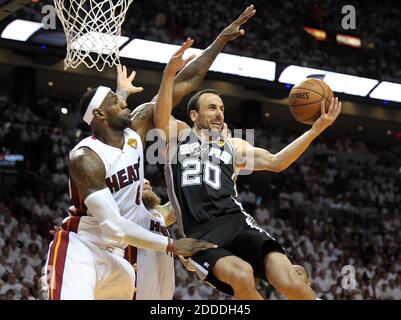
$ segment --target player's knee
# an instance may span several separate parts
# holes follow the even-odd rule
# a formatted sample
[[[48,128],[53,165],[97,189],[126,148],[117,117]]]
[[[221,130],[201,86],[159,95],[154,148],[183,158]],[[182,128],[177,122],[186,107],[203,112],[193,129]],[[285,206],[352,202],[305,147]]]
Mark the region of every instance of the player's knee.
[[[276,281],[276,285],[275,286],[277,290],[285,294],[286,293],[299,292],[303,290],[304,290],[305,285],[302,281],[298,274],[293,270],[288,270],[290,271],[280,273],[280,275],[278,281]]]
[[[236,288],[247,288],[251,286],[254,286],[254,277],[253,270],[252,266],[248,263],[247,262],[243,262],[243,263],[235,265],[232,271],[232,275],[233,281],[232,285]]]

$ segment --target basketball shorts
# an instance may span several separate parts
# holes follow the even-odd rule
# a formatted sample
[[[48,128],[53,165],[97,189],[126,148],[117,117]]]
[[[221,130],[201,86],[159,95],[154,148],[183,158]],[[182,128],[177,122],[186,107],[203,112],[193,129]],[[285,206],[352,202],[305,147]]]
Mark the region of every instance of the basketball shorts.
[[[209,223],[203,225],[201,230],[186,236],[204,240],[218,245],[218,248],[210,249],[203,251],[189,258],[188,261],[201,279],[227,294],[234,295],[231,286],[219,280],[213,275],[212,270],[218,260],[226,256],[234,255],[248,262],[253,268],[255,278],[267,280],[265,274],[264,260],[267,254],[274,251],[285,254],[285,249],[268,233],[259,227],[254,219],[250,216],[246,216],[242,213],[239,213],[217,218]]]
[[[134,296],[134,300],[172,300],[174,295],[175,287],[174,256],[171,253],[159,252],[153,250],[138,248],[129,245],[125,250],[125,257],[132,265],[136,265],[137,270],[136,275],[136,286],[137,290]],[[165,222],[163,216],[156,212],[150,213],[147,209],[143,208],[135,214],[135,219],[131,220],[144,228],[152,232],[162,235],[170,236],[165,226]]]

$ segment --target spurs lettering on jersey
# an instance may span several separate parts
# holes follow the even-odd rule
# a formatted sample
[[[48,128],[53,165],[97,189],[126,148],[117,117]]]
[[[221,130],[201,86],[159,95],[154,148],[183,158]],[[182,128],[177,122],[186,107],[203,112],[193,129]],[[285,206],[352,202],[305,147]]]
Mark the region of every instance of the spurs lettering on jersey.
[[[228,152],[215,147],[211,147],[207,144],[202,145],[198,142],[193,143],[179,146],[179,156],[193,156],[197,158],[202,158],[206,155],[213,158],[213,160],[217,160],[217,165],[219,160],[226,164],[232,164],[232,155]]]

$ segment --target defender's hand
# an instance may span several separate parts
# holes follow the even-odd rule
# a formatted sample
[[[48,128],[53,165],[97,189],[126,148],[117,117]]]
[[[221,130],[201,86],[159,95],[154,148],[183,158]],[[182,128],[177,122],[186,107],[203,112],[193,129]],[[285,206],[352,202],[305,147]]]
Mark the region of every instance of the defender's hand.
[[[191,238],[182,238],[184,239],[173,240],[173,253],[177,255],[187,256],[191,256],[201,251],[212,248],[217,248],[217,245],[212,244],[208,242]]]
[[[194,40],[190,38],[186,38],[188,39],[183,43],[181,47],[171,58],[168,64],[167,64],[164,72],[168,73],[170,75],[175,76],[177,72],[178,72],[186,66],[191,60],[195,58],[196,55],[192,55],[188,58],[183,60],[183,56],[186,50],[192,46],[194,42]]]
[[[38,285],[39,299],[42,300],[48,300],[49,292],[49,287],[47,282],[48,278],[48,276],[44,275],[45,276],[41,276],[38,281]]]
[[[58,226],[53,226],[53,230],[50,230],[49,233],[54,236],[56,235],[56,233],[62,230],[62,228]]]
[[[321,106],[321,116],[313,123],[312,128],[311,130],[317,135],[318,135],[324,131],[328,126],[332,125],[337,118],[341,111],[342,103],[338,101],[338,98],[332,98],[329,108],[327,112],[325,110],[325,103],[326,102],[322,101]]]
[[[233,22],[227,27],[219,34],[218,38],[224,41],[224,42],[228,42],[233,40],[241,36],[245,35],[245,30],[240,27],[249,20],[256,12],[255,8],[254,10],[254,5],[250,5],[250,6],[246,8],[244,12]]]
[[[117,94],[119,94],[123,92],[128,96],[131,94],[139,93],[143,91],[143,87],[137,87],[132,84],[132,83],[135,78],[136,73],[134,70],[128,78],[127,75],[127,70],[126,66],[119,64],[117,66]],[[124,93],[120,95],[124,98]]]

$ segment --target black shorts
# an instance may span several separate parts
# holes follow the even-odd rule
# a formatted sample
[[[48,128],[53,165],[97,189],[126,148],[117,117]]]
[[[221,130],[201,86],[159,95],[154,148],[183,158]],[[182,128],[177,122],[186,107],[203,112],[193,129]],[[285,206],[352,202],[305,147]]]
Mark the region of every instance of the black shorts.
[[[201,239],[218,245],[218,248],[205,250],[191,257],[190,262],[195,267],[200,278],[225,293],[233,295],[233,291],[231,286],[217,279],[211,271],[218,260],[226,256],[233,255],[238,257],[249,263],[253,268],[255,278],[267,280],[265,273],[264,259],[268,253],[275,251],[285,254],[284,248],[271,236],[265,231],[258,227],[254,219],[250,215],[247,219],[243,213],[231,214],[214,220],[202,226],[202,230],[197,231],[188,236],[194,238]]]

